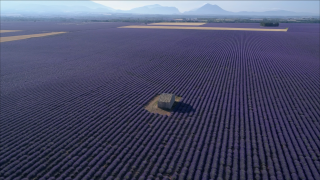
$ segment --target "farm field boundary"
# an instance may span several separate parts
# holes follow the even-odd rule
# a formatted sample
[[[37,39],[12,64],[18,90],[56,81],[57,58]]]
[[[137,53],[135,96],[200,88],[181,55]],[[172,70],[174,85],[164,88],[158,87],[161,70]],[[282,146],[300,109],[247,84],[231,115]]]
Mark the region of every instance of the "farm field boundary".
[[[206,24],[207,23],[151,23],[148,25],[187,25],[187,26],[191,25],[198,26]]]
[[[252,28],[234,28],[216,27],[189,27],[171,26],[122,26],[117,28],[134,28],[151,29],[183,29],[200,30],[231,30],[248,31],[270,31],[283,32],[287,32],[288,29],[270,29]]]
[[[65,33],[67,32],[53,32],[51,33],[45,33],[37,34],[25,35],[13,36],[5,37],[1,37],[0,40],[1,43],[4,42],[19,40],[28,39],[28,38],[41,37],[47,36],[60,34]]]
[[[0,30],[0,33],[15,32],[22,31],[20,30]]]

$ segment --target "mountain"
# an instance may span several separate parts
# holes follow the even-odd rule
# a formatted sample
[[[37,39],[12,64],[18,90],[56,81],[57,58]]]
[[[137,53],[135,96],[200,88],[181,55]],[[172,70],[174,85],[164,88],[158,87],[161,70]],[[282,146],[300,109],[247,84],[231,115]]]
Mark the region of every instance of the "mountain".
[[[183,14],[192,15],[245,15],[264,16],[294,16],[313,15],[318,15],[316,14],[299,12],[295,12],[282,10],[271,11],[259,12],[247,12],[249,11],[233,12],[227,11],[223,9],[216,5],[206,4],[205,5],[201,7],[191,11],[184,12]]]
[[[34,15],[59,15],[72,14],[77,13],[75,14],[90,13],[99,13],[114,12],[115,10],[111,8],[94,2],[89,0],[84,0],[80,1],[1,1],[1,14],[11,14]]]
[[[154,4],[156,5],[151,5],[135,8],[124,12],[128,13],[145,14],[180,14],[179,10],[175,7],[170,7],[162,6],[158,4]]]
[[[167,15],[171,14],[194,15],[230,15],[237,16],[235,15],[258,16],[303,16],[305,15],[310,16],[317,16],[318,14],[295,12],[280,10],[275,11],[255,12],[241,11],[243,12],[233,12],[227,11],[223,9],[216,5],[206,4],[199,8],[189,11],[182,13],[175,7],[168,7],[157,4],[140,7],[129,10],[117,10],[94,2],[90,0],[68,1],[4,1],[0,0],[1,4],[1,15],[8,15],[12,14],[17,15],[29,15],[48,16],[52,15],[57,16],[72,16],[76,15],[107,14],[113,13],[114,14],[121,14],[125,13],[138,14],[162,14]]]
[[[180,14],[179,10],[174,7],[170,7],[162,6],[157,4],[140,7],[129,10],[116,10],[112,8],[99,4],[89,0],[83,0],[81,1],[1,1],[1,15],[11,14],[30,15],[57,15],[61,16],[66,15],[79,15],[90,14],[113,13],[122,13],[143,14]]]
[[[184,14],[201,15],[218,14],[224,15],[227,14],[233,14],[232,12],[226,11],[219,7],[220,6],[214,5],[208,3],[203,6],[197,9],[190,11],[185,12]]]

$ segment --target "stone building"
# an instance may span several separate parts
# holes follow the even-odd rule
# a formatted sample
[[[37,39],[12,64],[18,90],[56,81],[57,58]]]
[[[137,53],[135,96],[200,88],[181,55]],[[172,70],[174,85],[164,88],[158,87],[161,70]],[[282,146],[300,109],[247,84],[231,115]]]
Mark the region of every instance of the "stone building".
[[[158,105],[159,108],[166,109],[171,109],[175,100],[175,96],[174,94],[162,93],[159,98]]]

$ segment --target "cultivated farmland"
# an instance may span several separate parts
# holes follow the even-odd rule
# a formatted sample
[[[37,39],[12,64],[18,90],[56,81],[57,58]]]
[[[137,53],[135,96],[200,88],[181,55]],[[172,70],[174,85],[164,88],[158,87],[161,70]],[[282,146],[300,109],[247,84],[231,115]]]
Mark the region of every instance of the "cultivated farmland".
[[[317,179],[320,175],[320,113],[319,24],[280,24],[279,28],[284,29],[288,27],[288,32],[248,31],[229,31],[223,30],[207,31],[192,29],[149,29],[117,28],[125,26],[140,26],[144,24],[124,23],[85,23],[65,24],[40,22],[3,22],[0,30],[22,30],[20,31],[3,33],[6,37],[51,32],[67,32],[63,34],[5,42],[1,42],[1,106],[0,179],[109,179],[209,180],[214,179]],[[146,105],[163,92],[172,93],[181,98],[169,116],[152,113],[145,109]],[[204,27],[259,28],[259,24],[208,24]]]
[[[246,31],[272,31],[283,32],[287,32],[287,29],[271,29],[253,28],[236,28],[218,27],[190,27],[172,26],[143,26],[139,25],[141,26],[128,26],[118,27],[121,28],[134,28],[151,29],[181,29],[198,30],[229,30]]]
[[[183,22],[177,23],[178,22],[172,23],[167,23],[163,22],[165,23],[151,23],[148,25],[175,25],[190,26],[197,26],[207,24],[205,23],[187,23]]]

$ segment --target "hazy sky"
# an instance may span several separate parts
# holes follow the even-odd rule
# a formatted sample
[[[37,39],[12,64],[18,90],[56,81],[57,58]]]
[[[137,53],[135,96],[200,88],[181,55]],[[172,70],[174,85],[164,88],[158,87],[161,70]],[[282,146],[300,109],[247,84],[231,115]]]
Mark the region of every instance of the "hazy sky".
[[[179,9],[180,12],[188,11],[199,7],[207,3],[219,5],[223,9],[229,11],[235,12],[242,11],[255,11],[260,12],[258,11],[281,10],[285,10],[299,12],[304,12],[319,13],[319,5],[320,7],[319,1],[106,1],[101,0],[97,1],[93,1],[102,4],[115,9],[128,10],[137,7],[145,6],[146,5],[159,4],[163,6],[173,6]]]

